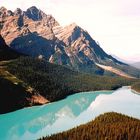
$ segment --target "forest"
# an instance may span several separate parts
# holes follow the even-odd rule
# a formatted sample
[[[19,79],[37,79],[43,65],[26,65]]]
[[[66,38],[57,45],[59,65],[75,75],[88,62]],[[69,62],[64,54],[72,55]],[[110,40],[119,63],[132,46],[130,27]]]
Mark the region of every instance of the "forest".
[[[46,98],[50,101],[54,101],[59,100],[66,97],[68,95],[70,95],[79,92],[101,90],[114,90],[122,86],[130,85],[133,84],[139,80],[135,79],[130,79],[119,77],[99,76],[95,75],[91,75],[83,73],[80,73],[76,71],[68,69],[66,66],[61,66],[47,62],[46,60],[35,59],[30,57],[22,57],[12,61],[6,65],[8,71],[15,76],[29,85],[36,90],[36,92],[40,94]]]
[[[101,115],[94,120],[86,124],[78,126],[78,127],[72,129],[65,132],[60,133],[50,136],[41,138],[40,140],[139,140],[140,136],[140,120],[130,117],[118,113],[112,112],[110,113],[106,113],[102,115]]]

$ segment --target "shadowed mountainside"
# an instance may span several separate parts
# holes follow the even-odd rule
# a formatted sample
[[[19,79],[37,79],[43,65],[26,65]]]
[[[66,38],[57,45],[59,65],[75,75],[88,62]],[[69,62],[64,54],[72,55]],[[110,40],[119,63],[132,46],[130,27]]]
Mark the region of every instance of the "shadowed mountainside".
[[[4,40],[0,34],[0,62],[2,60],[6,60],[15,59],[21,56],[23,54],[18,53],[7,46]]]

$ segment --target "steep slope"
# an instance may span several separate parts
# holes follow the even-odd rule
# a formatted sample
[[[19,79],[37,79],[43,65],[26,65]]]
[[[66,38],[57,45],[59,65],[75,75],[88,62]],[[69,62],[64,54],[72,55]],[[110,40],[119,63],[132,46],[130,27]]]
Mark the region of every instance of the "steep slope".
[[[39,93],[45,97],[50,101],[53,101],[61,99],[71,94],[82,91],[89,91],[107,89],[115,89],[122,86],[123,85],[130,85],[135,82],[139,80],[135,79],[129,79],[118,77],[115,78],[111,77],[94,76],[86,74],[71,70],[65,67],[58,65],[49,63],[45,60],[41,59],[36,59],[25,57],[27,58],[21,58],[12,62],[8,64],[7,69],[9,72],[15,75],[20,79],[32,86]]]
[[[38,94],[38,93],[25,83],[14,76],[4,69],[1,68],[1,64],[0,66],[0,100],[0,114],[9,112],[26,107],[34,105],[39,105],[49,102],[45,98]]]
[[[117,113],[112,112],[110,113],[106,113],[96,118],[95,119],[95,120],[88,123],[84,125],[82,125],[76,128],[72,129],[68,131],[53,135],[52,136],[40,139],[41,140],[124,140],[133,139],[138,140],[140,137],[140,132],[139,134],[140,128],[140,120]]]
[[[97,66],[107,71],[109,71],[116,74],[117,75],[128,78],[134,78],[136,77],[132,77],[131,75],[129,75],[122,71],[116,68],[110,67],[112,66],[107,66],[96,63]]]
[[[78,26],[74,23],[69,25],[65,27],[61,27],[57,21],[50,15],[46,14],[42,11],[33,6],[28,9],[25,12],[18,8],[13,12],[8,10],[4,7],[0,8],[0,23],[1,33],[4,38],[10,47],[16,50],[16,51],[24,53],[34,57],[44,58],[49,61],[49,62],[67,66],[72,69],[89,73],[96,74],[104,75],[105,74],[110,75],[114,75],[110,72],[98,67],[95,63],[104,64],[102,65],[111,66],[115,68],[120,69],[126,73],[136,77],[140,77],[140,70],[139,70],[121,62],[106,53],[92,37],[88,34],[89,33]]]
[[[27,84],[13,75],[7,71],[6,66],[9,62],[10,64],[12,60],[10,59],[15,59],[21,56],[25,56],[24,55],[16,52],[7,46],[3,38],[0,35],[0,114],[2,113],[6,113],[12,111],[28,106],[30,106],[38,104],[43,104],[48,102],[45,98],[40,95],[32,88]]]
[[[112,75],[108,73],[110,72],[111,73],[116,73],[114,74],[119,75],[127,77],[140,77],[140,70],[139,70],[124,63],[114,58],[110,55],[109,55],[100,47],[96,41],[92,39],[92,38],[88,33],[88,32],[84,30],[80,27],[74,23],[70,25],[65,27],[55,26],[53,29],[54,33],[57,38],[65,43],[67,47],[65,47],[65,51],[67,55],[70,58],[71,66],[77,69],[77,70],[86,72],[90,73],[94,73],[102,75],[107,74]],[[113,71],[106,69],[105,69],[102,67],[97,67],[97,63],[101,65],[112,67]],[[116,69],[118,69],[118,72],[116,72]],[[122,73],[124,74],[120,74],[120,72]]]
[[[18,53],[7,46],[4,40],[0,34],[0,62],[2,60],[6,60],[13,59],[17,58],[23,54]]]
[[[74,55],[78,57],[80,62],[83,63],[84,63],[84,60],[88,62],[88,61],[102,63],[110,63],[110,61],[113,61],[120,64],[124,64],[123,63],[118,61],[107,54],[104,51],[91,37],[88,33],[88,32],[84,30],[80,27],[74,23],[70,25],[63,28],[58,27],[54,27],[53,29],[54,33],[58,39],[62,41],[66,44],[67,48],[66,49],[66,53],[70,56],[74,56]],[[85,60],[84,58],[85,56]]]
[[[95,63],[98,63],[106,65],[128,65],[121,62],[109,55],[97,44],[95,40],[94,41],[88,33],[88,32],[84,30],[80,27],[74,23],[68,26],[64,27],[56,26],[53,28],[53,31],[56,37],[60,40],[64,42],[66,46],[65,49],[65,51],[67,55],[70,59],[71,66],[78,69],[78,70],[82,70],[86,72],[91,72],[95,73],[104,74],[104,70],[102,68],[102,72],[98,67],[96,67]],[[52,55],[52,59],[50,60],[53,60],[53,56]],[[52,62],[54,61],[50,61]]]

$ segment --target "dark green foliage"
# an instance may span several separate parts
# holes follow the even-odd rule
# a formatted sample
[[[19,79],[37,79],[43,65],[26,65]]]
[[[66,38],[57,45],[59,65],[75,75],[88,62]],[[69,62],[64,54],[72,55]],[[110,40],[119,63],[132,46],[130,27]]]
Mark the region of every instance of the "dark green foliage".
[[[47,61],[43,60],[35,59],[28,57],[23,57],[14,61],[9,64],[8,65],[7,69],[13,74],[35,89],[38,93],[42,95],[46,98],[51,101],[55,101],[63,98],[67,96],[68,95],[78,92],[84,91],[105,90],[105,89],[109,90],[116,89],[122,86],[131,84],[138,80],[127,79],[119,77],[115,77],[115,78],[111,77],[99,76],[95,76],[87,74],[79,73],[75,71],[73,71],[65,67],[49,63]]]
[[[140,120],[129,117],[121,114],[115,113],[111,112],[113,113],[106,113],[103,115],[98,116],[100,117],[95,118],[95,120],[88,123],[84,125],[82,125],[76,128],[72,129],[68,131],[53,135],[52,136],[40,139],[41,140],[139,140],[140,138]]]

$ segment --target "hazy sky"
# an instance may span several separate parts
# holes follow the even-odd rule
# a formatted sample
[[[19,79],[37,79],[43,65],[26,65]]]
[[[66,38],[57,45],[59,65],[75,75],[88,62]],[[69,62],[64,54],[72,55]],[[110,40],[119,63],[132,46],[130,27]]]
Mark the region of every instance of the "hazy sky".
[[[14,10],[18,7],[24,10],[31,6],[36,6],[44,11],[49,14],[52,14],[61,25],[67,25],[73,22],[77,23],[77,24],[83,28],[88,31],[93,38],[94,39],[99,42],[101,46],[107,53],[114,54],[124,59],[136,61],[140,61],[140,0],[0,0],[0,6],[4,6],[8,9]]]

